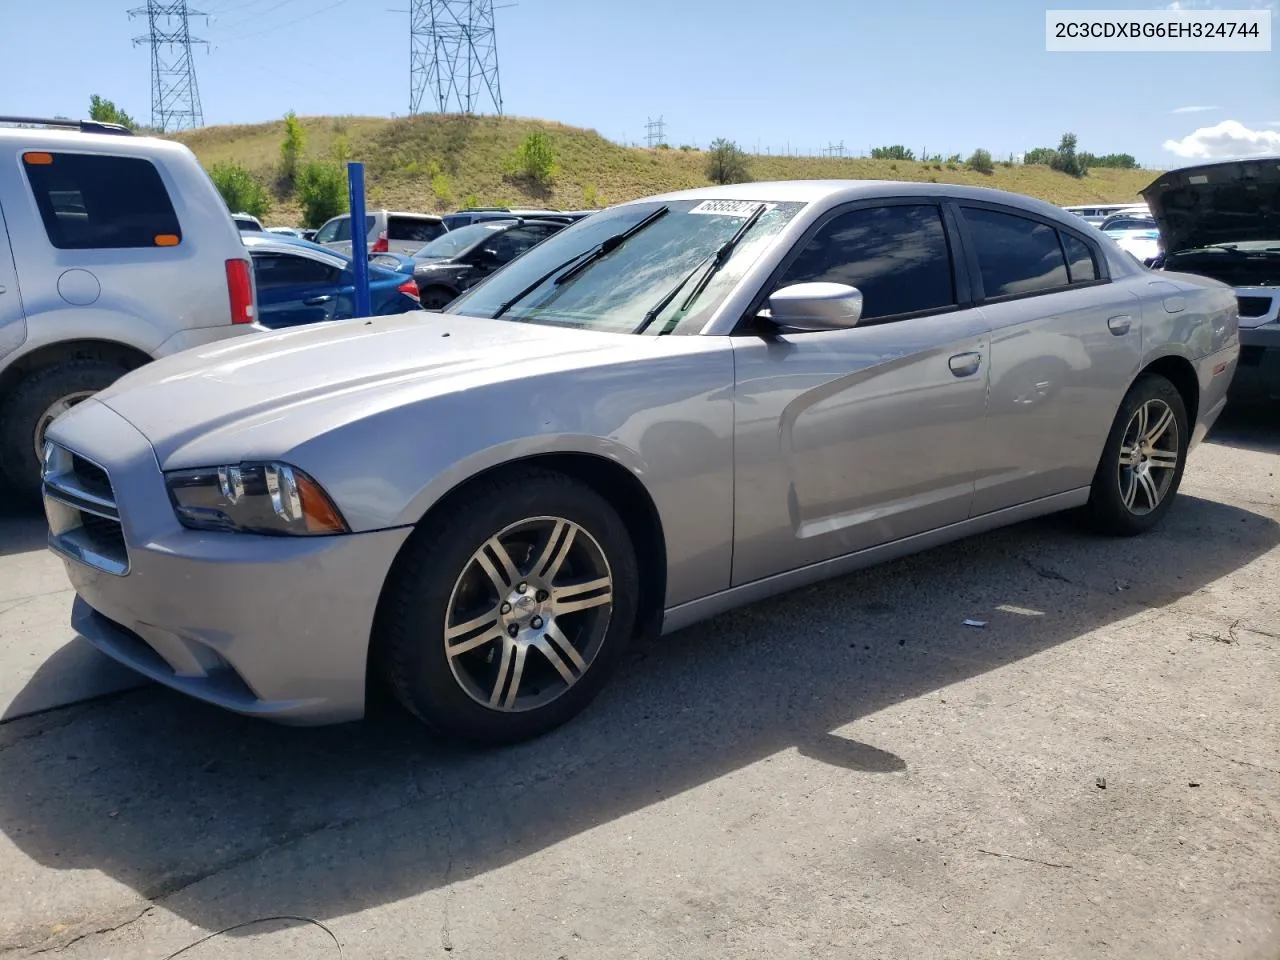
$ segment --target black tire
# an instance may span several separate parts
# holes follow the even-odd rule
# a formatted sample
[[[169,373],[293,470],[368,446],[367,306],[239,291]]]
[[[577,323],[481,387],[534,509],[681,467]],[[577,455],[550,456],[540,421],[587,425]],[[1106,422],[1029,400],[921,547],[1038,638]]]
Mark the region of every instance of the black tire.
[[[427,521],[408,540],[387,581],[374,632],[374,668],[404,707],[446,738],[483,746],[511,744],[542,735],[570,720],[592,701],[615,668],[635,628],[640,578],[635,551],[623,521],[607,501],[590,487],[564,475],[540,469],[526,469],[477,483],[444,513]],[[514,525],[542,517],[561,518],[584,529],[605,560],[612,580],[612,603],[603,621],[593,621],[595,653],[573,683],[545,704],[512,712],[480,703],[454,672],[455,661],[446,653],[445,626],[454,592],[483,544]],[[495,689],[511,690],[505,656],[498,664],[498,651],[509,648],[502,636],[462,657],[484,655],[483,665],[494,665]],[[557,615],[555,623],[569,623],[574,614]]]
[[[1189,450],[1190,430],[1184,402],[1180,393],[1170,381],[1159,375],[1148,374],[1136,381],[1122,400],[1093,479],[1087,514],[1095,529],[1107,535],[1126,537],[1144,533],[1159,524],[1170,508],[1179,488]],[[1161,451],[1164,461],[1176,454],[1176,465],[1158,470],[1146,469],[1147,477],[1156,477],[1166,469],[1172,472],[1165,488],[1163,476],[1152,482],[1152,489],[1162,490],[1155,506],[1151,508],[1146,486],[1138,478],[1142,471],[1122,462],[1122,456],[1136,427],[1135,419],[1140,409],[1149,404],[1149,409],[1162,412],[1165,406],[1171,412],[1177,433],[1176,442],[1170,440],[1165,432],[1160,438],[1169,449]],[[1126,503],[1126,494],[1132,491],[1132,505]]]
[[[459,296],[454,290],[441,286],[429,286],[420,290],[420,303],[424,310],[441,310]]]
[[[39,423],[46,411],[59,400],[79,394],[96,392],[103,389],[128,372],[129,368],[117,362],[93,359],[77,359],[37,370],[22,379],[5,400],[0,415],[0,471],[14,495],[30,504],[38,503],[40,498],[41,466],[36,450],[36,434]]]

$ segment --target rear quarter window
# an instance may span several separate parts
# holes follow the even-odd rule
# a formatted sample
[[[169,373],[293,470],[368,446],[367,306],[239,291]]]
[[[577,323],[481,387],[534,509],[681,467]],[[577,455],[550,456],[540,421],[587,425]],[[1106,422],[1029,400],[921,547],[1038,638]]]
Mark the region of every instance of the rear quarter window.
[[[58,249],[110,249],[170,246],[182,241],[181,227],[170,197],[154,163],[142,158],[87,154],[34,152],[23,157],[28,180],[50,242]]]
[[[447,231],[443,222],[421,218],[393,216],[389,218],[389,240],[427,243]]]

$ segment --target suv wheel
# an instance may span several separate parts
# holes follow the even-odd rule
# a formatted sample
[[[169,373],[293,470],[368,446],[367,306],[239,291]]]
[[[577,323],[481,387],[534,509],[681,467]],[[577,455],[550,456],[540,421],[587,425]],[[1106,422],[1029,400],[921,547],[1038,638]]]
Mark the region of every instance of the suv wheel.
[[[10,395],[0,416],[0,471],[14,493],[32,504],[39,502],[41,479],[41,455],[45,434],[50,424],[73,406],[109,385],[129,371],[120,363],[83,358],[35,371],[20,382]]]

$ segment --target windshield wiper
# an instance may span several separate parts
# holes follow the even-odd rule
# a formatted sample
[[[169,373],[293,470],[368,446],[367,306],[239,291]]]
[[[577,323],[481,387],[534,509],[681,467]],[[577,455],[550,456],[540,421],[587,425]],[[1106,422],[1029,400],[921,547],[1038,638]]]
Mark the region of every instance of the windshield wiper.
[[[493,315],[491,319],[496,319],[554,276],[556,285],[561,285],[581,273],[586,267],[617,249],[630,238],[669,212],[669,206],[663,205],[626,230],[607,238],[594,247],[580,253],[557,265],[503,303]]]
[[[714,253],[701,261],[647,312],[633,333],[639,334],[646,330],[661,313],[675,298],[688,282],[710,263],[709,267],[681,305],[680,312],[685,311],[705,289],[714,275],[723,265],[741,240],[760,218],[767,209],[767,205],[762,202],[729,239]]]

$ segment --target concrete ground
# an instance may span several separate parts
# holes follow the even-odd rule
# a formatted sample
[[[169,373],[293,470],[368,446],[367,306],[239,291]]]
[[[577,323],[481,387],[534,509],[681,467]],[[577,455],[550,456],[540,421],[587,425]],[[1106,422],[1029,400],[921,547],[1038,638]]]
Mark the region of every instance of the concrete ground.
[[[771,958],[1280,958],[1280,423],[1273,414],[1227,422],[1193,457],[1176,507],[1159,532],[1123,543],[1089,537],[1064,517],[1026,524],[772,600],[641,647],[587,715],[543,740],[495,753],[443,750],[392,716],[340,729],[292,730],[236,718],[151,686],[99,696],[133,681],[69,639],[62,572],[43,551],[39,520],[0,519],[0,820],[0,958],[51,952],[66,958],[163,958],[215,930],[246,923],[185,953],[183,957],[338,957],[325,928],[280,916],[315,919],[334,932],[347,958]]]

